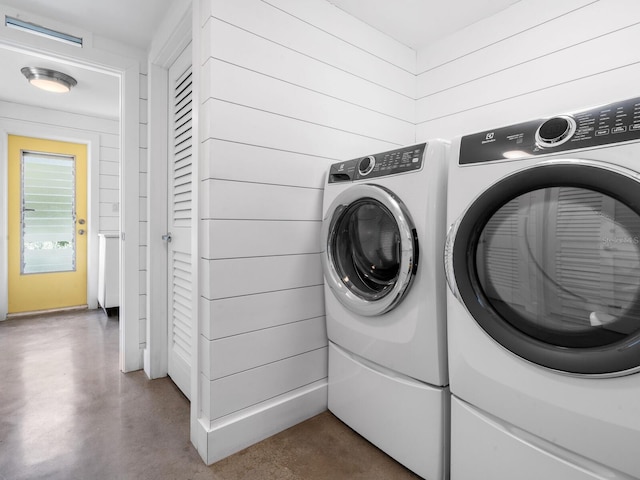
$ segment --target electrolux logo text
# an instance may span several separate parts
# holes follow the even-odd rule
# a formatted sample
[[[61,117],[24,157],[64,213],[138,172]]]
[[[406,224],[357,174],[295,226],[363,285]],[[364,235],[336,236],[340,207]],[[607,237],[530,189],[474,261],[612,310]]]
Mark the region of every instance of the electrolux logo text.
[[[495,142],[495,132],[490,132],[485,135],[485,139],[482,142],[483,145],[489,143]]]

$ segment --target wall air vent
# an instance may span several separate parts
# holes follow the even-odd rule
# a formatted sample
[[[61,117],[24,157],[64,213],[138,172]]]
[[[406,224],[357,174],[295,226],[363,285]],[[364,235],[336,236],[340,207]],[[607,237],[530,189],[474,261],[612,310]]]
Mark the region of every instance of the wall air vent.
[[[83,47],[83,38],[61,32],[45,27],[9,16],[5,16],[5,26],[48,38],[79,47]]]

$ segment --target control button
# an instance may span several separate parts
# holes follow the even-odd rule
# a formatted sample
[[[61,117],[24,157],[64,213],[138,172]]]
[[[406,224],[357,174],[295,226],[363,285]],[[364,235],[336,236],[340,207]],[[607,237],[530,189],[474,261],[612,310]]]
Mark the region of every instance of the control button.
[[[358,169],[360,175],[365,176],[371,172],[375,166],[375,157],[369,156],[364,158],[359,162]]]
[[[617,126],[612,129],[612,134],[623,133],[627,131],[627,127],[625,126]]]
[[[572,117],[566,116],[558,116],[545,121],[538,129],[536,133],[536,143],[542,147],[554,147],[562,144],[569,140],[576,130],[576,122]]]
[[[603,129],[596,130],[595,135],[598,136],[608,135],[609,133],[609,129],[607,128]]]
[[[640,124],[634,124],[630,126],[629,127],[629,131],[635,131],[640,130]]]

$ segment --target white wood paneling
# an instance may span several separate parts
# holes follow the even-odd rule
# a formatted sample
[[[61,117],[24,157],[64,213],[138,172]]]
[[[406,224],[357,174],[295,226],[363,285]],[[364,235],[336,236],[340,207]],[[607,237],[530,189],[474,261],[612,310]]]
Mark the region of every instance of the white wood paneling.
[[[106,189],[119,191],[119,178],[115,176],[107,175],[102,175],[99,180],[99,184],[101,189]]]
[[[306,88],[288,83],[264,74],[230,64],[209,59],[202,68],[202,84],[208,84],[210,95],[238,105],[246,105],[259,110],[267,111],[291,118],[319,125],[328,125],[335,129],[360,135],[384,139],[390,142],[403,144],[410,143],[413,138],[413,132],[407,128],[409,122],[392,117]],[[293,103],[290,98],[296,98]],[[259,89],[254,87],[260,85]]]
[[[529,29],[534,29],[546,22],[565,15],[569,15],[588,5],[596,3],[600,0],[564,0],[560,2],[553,0],[521,0],[503,11],[484,20],[473,24],[459,32],[435,42],[417,53],[417,73],[421,74],[432,69],[437,68],[449,62],[453,62],[467,55],[474,55],[492,44],[511,38]],[[547,42],[542,37],[541,42]],[[514,63],[518,61],[515,57]],[[570,32],[566,32],[569,37]]]
[[[383,139],[351,133],[333,127],[284,116],[270,112],[210,98],[201,106],[201,137],[201,141],[213,138],[292,152],[308,154],[332,159],[336,161],[340,159],[355,157],[365,152],[388,150],[400,145]],[[413,131],[415,125],[411,125],[409,130]]]
[[[301,2],[297,0],[264,0],[269,4],[286,12],[291,15],[351,44],[358,48],[386,61],[413,74],[416,67],[416,52],[397,41],[390,39],[387,35],[364,23],[326,1]]]
[[[201,260],[201,267],[203,271],[201,278],[201,294],[206,298],[212,300],[273,291],[304,287],[322,284],[323,280],[319,254],[307,254],[305,255],[290,255],[263,257],[254,257],[214,260]]]
[[[331,163],[329,159],[302,153],[296,153],[254,145],[241,144],[223,140],[209,139],[203,143],[202,147],[204,159],[200,169],[201,180],[210,179],[230,180],[269,184],[316,188],[320,189],[324,188],[325,175]]]
[[[119,195],[118,190],[114,189],[100,189],[100,201],[106,203],[119,202]]]
[[[110,161],[101,161],[99,169],[101,175],[106,175],[119,176],[119,163]]]
[[[202,350],[206,358],[202,371],[206,377],[212,380],[241,372],[327,346],[325,319],[321,317],[310,319],[247,333],[243,335],[227,337],[218,340],[208,341],[201,338]]]
[[[640,62],[629,66],[598,73],[582,79],[548,88],[534,91],[521,96],[507,99],[477,108],[451,114],[433,121],[421,122],[417,127],[418,137],[428,138],[439,137],[449,138],[458,135],[475,133],[484,130],[521,122],[550,115],[578,110],[627,98],[638,96],[638,87],[631,79],[640,78]]]
[[[213,301],[201,298],[201,305],[204,321],[201,327],[201,334],[206,338],[212,340],[241,334],[307,319],[324,316],[324,306],[323,285],[311,286],[221,299]]]
[[[253,34],[301,53],[319,62],[326,63],[382,86],[392,91],[396,91],[410,98],[415,97],[415,75],[386,61],[371,53],[363,50],[337,36],[332,35],[311,23],[302,21],[294,16],[261,0],[245,0],[241,2],[233,2],[226,0],[213,0],[208,3],[211,7],[210,16],[242,28]]]
[[[202,182],[207,193],[202,205],[201,215],[203,219],[238,219],[261,220],[321,220],[321,212],[323,191],[319,189],[222,180],[209,180]]]
[[[460,32],[448,39],[456,52],[431,64],[431,69],[418,76],[418,91],[426,95],[417,100],[417,136],[423,138],[438,136],[450,137],[613,101],[638,95],[634,79],[638,74],[640,55],[636,49],[622,47],[634,43],[640,35],[640,4],[627,0],[612,0],[604,2],[555,2],[541,16],[536,2],[521,2],[503,12]],[[495,27],[503,23],[508,30],[508,35],[497,32]],[[423,64],[432,51],[418,52]],[[523,15],[527,10],[532,15]]]
[[[325,378],[327,374],[327,346],[301,354],[289,357],[275,362],[269,363],[232,375],[217,379],[211,382],[211,395],[218,400],[210,405],[210,415],[213,420],[243,409]]]
[[[148,74],[141,72],[139,76],[139,128],[140,132],[139,141],[138,195],[140,208],[139,229],[139,255],[140,253],[139,265],[139,346],[142,351],[147,347],[147,285],[146,281],[147,277],[146,263],[147,251],[147,235],[148,227],[147,204],[148,138]]]
[[[621,45],[632,45],[640,36],[640,24],[635,25],[579,44],[573,47],[556,52],[496,73],[422,99],[418,101],[418,112],[419,118],[429,121],[445,116],[451,113],[479,107],[501,101],[505,99],[524,95],[537,90],[546,89],[585,78],[603,71],[607,71],[640,61],[640,51],[632,48],[620,48]]]
[[[319,243],[323,191],[327,167],[332,163],[415,141],[415,53],[322,0],[293,1],[287,0],[203,0],[198,7],[201,40],[198,46],[202,77],[200,92],[200,239],[200,342],[201,401],[203,414],[209,420],[207,462],[211,462],[326,408],[326,336],[322,272]]]
[[[318,61],[294,49],[266,40],[239,27],[211,18],[204,26],[203,35],[209,39],[202,47],[201,62],[203,66],[210,58],[236,65],[268,75],[288,83],[302,87],[394,117],[410,122],[414,122],[414,97],[403,95],[327,62]],[[341,52],[333,52],[337,56]]]
[[[565,51],[575,52],[575,48],[580,46],[597,57],[609,49],[604,44],[600,45],[612,32],[634,25],[640,21],[640,3],[633,0],[611,0],[606,2],[599,2],[577,10],[570,15],[561,15],[537,26],[523,31],[509,38],[492,44],[483,49],[440,66],[421,75],[419,85],[418,98],[449,90],[478,80],[485,76],[498,75],[503,71],[511,70],[518,65],[528,65],[529,72],[534,72],[536,77],[546,71],[546,67],[539,67],[534,60],[554,56]],[[612,9],[626,12],[624,15],[610,15]],[[613,46],[611,53],[615,56],[617,50],[630,50]],[[573,60],[566,62],[566,68],[574,68]],[[566,58],[559,55],[559,62],[563,62]],[[581,57],[574,59],[580,64]],[[527,77],[533,76],[529,73]]]
[[[206,259],[240,258],[250,256],[267,256],[308,254],[309,253],[320,253],[320,235],[321,221],[238,220],[219,220],[203,222],[201,228],[206,229],[211,241],[203,246],[200,255]]]

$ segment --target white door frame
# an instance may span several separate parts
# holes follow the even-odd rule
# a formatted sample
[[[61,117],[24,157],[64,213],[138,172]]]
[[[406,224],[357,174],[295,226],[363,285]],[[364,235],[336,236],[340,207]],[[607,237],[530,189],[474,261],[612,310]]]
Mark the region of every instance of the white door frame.
[[[2,23],[0,27],[0,47],[55,60],[119,77],[121,97],[120,106],[120,202],[121,208],[120,229],[125,240],[121,241],[120,256],[121,276],[120,289],[120,370],[127,372],[142,368],[142,351],[140,347],[139,320],[140,305],[139,292],[139,180],[140,136],[139,116],[140,88],[140,56],[133,48],[130,56],[123,56],[92,48],[92,35],[88,32],[79,32],[79,36],[87,39],[86,48],[79,49],[20,31],[8,28]],[[0,261],[0,316],[7,309],[7,244],[1,246]],[[6,238],[6,219],[0,227],[0,238]],[[16,15],[15,11],[10,11],[0,8],[0,15]],[[28,21],[37,20],[25,12],[22,18]],[[78,32],[78,27],[70,27],[67,31]]]
[[[159,378],[167,375],[168,365],[168,326],[167,291],[168,279],[166,243],[160,238],[167,232],[168,176],[168,142],[167,138],[169,126],[168,103],[169,88],[168,77],[169,68],[191,41],[191,1],[183,0],[181,4],[175,3],[169,17],[175,19],[173,25],[162,25],[167,29],[159,34],[150,51],[148,73],[149,91],[148,96],[149,112],[148,116],[149,162],[147,172],[148,190],[148,203],[147,216],[148,224],[147,255],[147,346],[144,357],[144,369],[149,378]]]
[[[148,136],[149,140],[148,195],[147,285],[147,346],[144,357],[144,370],[151,379],[166,376],[168,368],[168,339],[169,317],[166,299],[168,282],[167,253],[166,245],[160,237],[167,232],[168,176],[168,144],[167,137],[169,125],[168,104],[169,84],[167,71],[198,32],[199,2],[190,0],[174,0],[163,24],[159,26],[158,33],[150,49],[148,70],[149,92],[149,111]],[[192,49],[193,61],[193,86],[194,104],[192,117],[194,137],[192,157],[194,178],[192,217],[193,221],[191,250],[194,261],[192,265],[192,284],[194,291],[192,307],[193,322],[192,339],[192,349],[190,426],[191,440],[201,454],[206,448],[206,440],[199,425],[200,400],[198,342],[199,337],[198,234],[198,152],[199,148],[198,125],[198,50],[195,42]],[[162,184],[166,188],[157,188]]]

